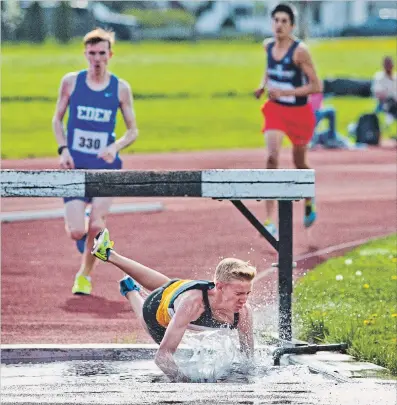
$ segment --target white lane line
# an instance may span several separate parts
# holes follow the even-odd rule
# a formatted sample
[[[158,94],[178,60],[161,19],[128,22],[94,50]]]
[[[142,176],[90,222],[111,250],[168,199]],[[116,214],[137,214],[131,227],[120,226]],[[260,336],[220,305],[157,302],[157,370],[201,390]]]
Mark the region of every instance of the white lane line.
[[[64,218],[64,208],[59,209],[43,210],[24,211],[6,212],[2,212],[0,215],[1,222],[5,223],[10,222],[24,221],[44,219],[60,218]],[[163,211],[165,208],[163,204],[164,203],[157,202],[153,203],[140,203],[120,204],[111,206],[110,213],[112,214],[127,213],[156,212]]]
[[[319,255],[328,254],[341,250],[355,247],[364,244],[373,240],[389,236],[393,231],[390,231],[390,233],[373,237],[365,238],[336,245],[317,250],[317,251],[307,253],[294,258],[294,261],[298,262],[299,261],[306,260]],[[255,279],[255,283],[262,279],[274,272],[277,271],[277,267],[269,267],[259,273]]]

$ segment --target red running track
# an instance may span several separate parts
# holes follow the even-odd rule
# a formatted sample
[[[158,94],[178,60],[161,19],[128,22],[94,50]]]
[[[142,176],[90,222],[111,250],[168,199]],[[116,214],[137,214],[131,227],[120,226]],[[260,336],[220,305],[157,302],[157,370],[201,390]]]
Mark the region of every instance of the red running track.
[[[62,219],[2,224],[1,334],[2,344],[40,343],[142,343],[151,341],[137,323],[127,303],[119,294],[117,281],[121,276],[121,271],[101,262],[93,273],[93,295],[88,297],[72,296],[71,289],[80,258],[74,243],[66,237]],[[252,300],[255,306],[272,306],[276,295],[276,272],[265,271],[276,258],[275,252],[238,211],[228,202],[188,198],[155,199],[165,203],[164,212],[152,213],[110,215],[108,225],[119,252],[160,270],[171,277],[209,278],[221,257],[234,256],[251,261],[264,276],[256,283]],[[314,252],[336,245],[395,232],[396,226],[396,148],[371,148],[365,151],[321,150],[310,153],[310,164],[316,169],[318,221],[309,233],[304,230],[302,223],[303,203],[294,203],[294,255],[299,256],[308,253],[308,259],[300,261],[294,275],[298,276],[332,254]],[[124,156],[125,168],[141,170],[195,170],[215,168],[264,168],[264,149],[211,152]],[[61,199],[41,198],[8,198],[2,200],[2,211],[45,209],[62,207]],[[22,161],[2,161],[2,168],[38,169],[43,168],[57,168],[57,159],[35,159]],[[262,219],[263,204],[250,200],[247,205]],[[284,150],[282,156],[282,167],[291,167],[290,151]],[[120,199],[115,202],[148,201],[153,199]]]

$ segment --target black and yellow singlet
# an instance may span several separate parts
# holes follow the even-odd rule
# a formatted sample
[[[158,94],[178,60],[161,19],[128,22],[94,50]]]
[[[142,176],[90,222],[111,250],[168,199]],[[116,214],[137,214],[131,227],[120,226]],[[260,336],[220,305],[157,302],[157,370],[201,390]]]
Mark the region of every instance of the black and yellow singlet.
[[[188,280],[174,279],[152,292],[145,301],[143,308],[143,316],[149,331],[151,335],[157,343],[160,343],[165,333],[166,328],[170,322],[175,312],[174,307],[175,300],[183,293],[190,290],[201,290],[203,295],[204,311],[198,319],[190,323],[190,328],[201,330],[211,328],[227,328],[234,329],[237,327],[239,319],[239,313],[234,313],[234,320],[233,324],[219,321],[213,317],[208,298],[208,291],[215,287],[215,283],[204,280]]]

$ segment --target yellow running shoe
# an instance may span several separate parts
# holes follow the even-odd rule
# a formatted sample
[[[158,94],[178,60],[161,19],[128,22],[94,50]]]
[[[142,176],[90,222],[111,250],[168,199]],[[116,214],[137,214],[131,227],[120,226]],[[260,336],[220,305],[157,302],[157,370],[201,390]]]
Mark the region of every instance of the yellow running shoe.
[[[107,228],[105,228],[100,232],[98,234],[94,240],[94,245],[91,254],[103,261],[107,261],[109,257],[111,251],[114,245],[114,242],[110,240],[110,237],[109,232]]]
[[[85,295],[89,295],[91,294],[92,286],[90,279],[82,275],[76,275],[76,276],[73,287],[72,288],[72,293],[74,294]]]

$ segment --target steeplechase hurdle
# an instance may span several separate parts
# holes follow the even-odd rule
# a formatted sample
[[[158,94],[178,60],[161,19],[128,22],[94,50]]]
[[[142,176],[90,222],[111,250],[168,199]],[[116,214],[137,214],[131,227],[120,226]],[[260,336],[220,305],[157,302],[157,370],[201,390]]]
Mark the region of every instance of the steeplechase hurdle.
[[[215,170],[195,171],[136,171],[120,170],[116,171],[74,170],[65,171],[61,170],[1,170],[1,197],[199,197],[230,201],[271,245],[278,253],[279,327],[279,337],[285,341],[292,341],[292,317],[291,306],[293,255],[292,202],[315,196],[315,172],[311,170],[295,170],[235,169]],[[265,200],[277,200],[279,215],[279,240],[275,239],[243,203],[244,199]]]

